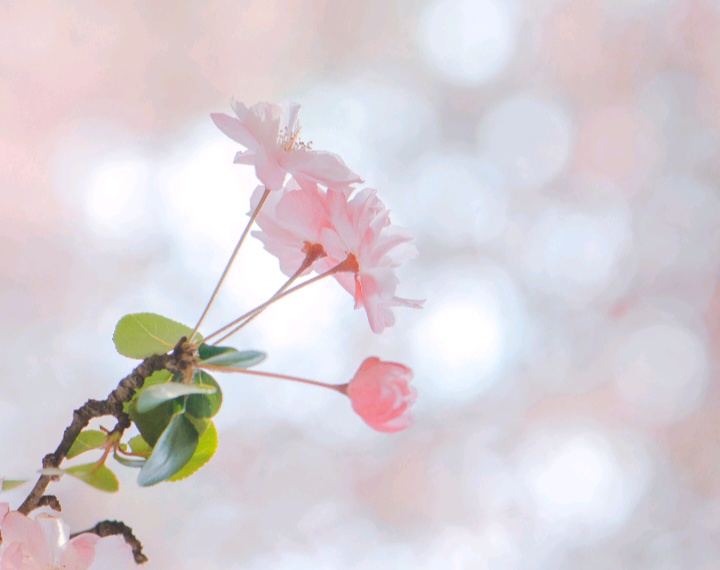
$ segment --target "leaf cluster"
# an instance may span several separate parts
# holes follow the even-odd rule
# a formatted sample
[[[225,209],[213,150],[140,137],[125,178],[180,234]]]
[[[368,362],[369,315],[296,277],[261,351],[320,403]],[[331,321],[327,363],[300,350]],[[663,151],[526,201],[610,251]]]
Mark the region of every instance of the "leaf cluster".
[[[203,343],[200,335],[196,332],[191,342],[187,340],[193,333],[192,329],[165,317],[150,313],[125,315],[117,324],[113,338],[114,343],[119,353],[130,358],[144,359],[156,354],[165,354],[185,339],[189,352],[194,355],[194,365],[188,374],[173,373],[165,369],[155,372],[145,380],[144,384],[124,406],[124,410],[140,433],[125,443],[120,442],[121,433],[86,430],[81,432],[66,455],[69,460],[91,450],[105,449],[99,461],[61,469],[55,468],[42,470],[45,475],[71,475],[96,488],[111,492],[118,490],[118,477],[104,464],[111,451],[114,459],[123,466],[139,469],[137,483],[142,486],[151,486],[163,481],[178,481],[189,477],[208,462],[216,452],[218,444],[218,434],[212,420],[222,407],[223,397],[220,385],[202,366],[206,366],[215,370],[248,368],[261,362],[267,355],[258,351],[239,351],[235,348],[214,346]]]

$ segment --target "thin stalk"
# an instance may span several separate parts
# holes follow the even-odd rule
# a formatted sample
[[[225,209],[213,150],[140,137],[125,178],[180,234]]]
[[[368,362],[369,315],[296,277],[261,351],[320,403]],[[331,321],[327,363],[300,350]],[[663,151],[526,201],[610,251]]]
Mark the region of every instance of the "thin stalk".
[[[292,381],[330,389],[346,395],[346,388],[347,384],[338,385],[325,383],[307,379],[286,375],[274,373],[250,370],[239,368],[232,368],[201,364],[200,367],[204,369],[215,370],[221,372],[232,372],[250,375],[266,377]]]
[[[189,337],[190,343],[201,326],[217,296],[220,289],[225,280],[234,261],[243,243],[268,196],[271,191],[266,188],[257,206],[253,212],[220,278],[208,303],[205,308],[192,333]]]
[[[93,473],[97,471],[100,467],[104,466],[105,463],[112,449],[112,445],[107,445],[102,456],[91,469],[90,469],[88,473]]]
[[[268,301],[246,313],[240,317],[209,335],[204,338],[204,342],[206,343],[211,339],[234,326],[245,319],[249,318],[254,318],[262,312],[272,302],[280,295],[299,277],[301,273],[305,271],[308,268],[301,266],[273,295]]]
[[[339,272],[357,270],[357,262],[351,253],[345,260],[327,271],[312,278],[302,283],[273,296],[267,301],[251,310],[219,330],[206,337],[206,340],[235,325],[237,325],[227,334],[212,343],[214,345],[218,344],[236,333],[248,323],[255,318],[255,316],[277,301],[318,281]]]

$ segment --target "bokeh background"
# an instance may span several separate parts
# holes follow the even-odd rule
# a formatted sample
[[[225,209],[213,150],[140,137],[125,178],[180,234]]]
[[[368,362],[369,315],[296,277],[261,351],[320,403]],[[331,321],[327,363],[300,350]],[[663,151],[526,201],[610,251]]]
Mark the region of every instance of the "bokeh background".
[[[241,0],[186,2],[4,1],[0,2],[0,345],[0,476],[28,477],[57,442],[74,408],[89,397],[103,397],[134,364],[115,353],[111,339],[115,322],[127,312],[151,311],[194,324],[246,220],[249,196],[255,184],[251,170],[231,163],[236,146],[211,124],[209,112],[229,110],[231,96],[247,103],[292,99],[302,103],[303,139],[342,155],[392,209],[395,222],[415,232],[420,255],[401,270],[400,296],[427,299],[425,310],[398,310],[398,324],[381,335],[371,334],[364,315],[335,283],[320,283],[273,307],[236,339],[236,346],[270,352],[263,369],[334,382],[347,381],[367,354],[412,365],[419,394],[414,428],[392,437],[371,431],[335,393],[264,379],[222,376],[226,402],[218,418],[221,446],[215,459],[191,480],[140,490],[134,472],[118,466],[122,489],[110,496],[69,480],[53,486],[75,531],[105,518],[125,520],[145,543],[150,569],[607,569],[720,568],[720,426],[718,419],[720,204],[720,1],[711,0]],[[266,298],[283,281],[276,262],[254,241],[243,252],[207,324],[207,333]],[[0,496],[17,507],[28,488]]]

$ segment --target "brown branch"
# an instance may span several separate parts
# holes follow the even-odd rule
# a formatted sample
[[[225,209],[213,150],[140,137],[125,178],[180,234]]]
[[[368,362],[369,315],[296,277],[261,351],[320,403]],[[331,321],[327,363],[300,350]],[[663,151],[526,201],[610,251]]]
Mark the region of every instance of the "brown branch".
[[[134,536],[132,529],[120,521],[113,521],[105,520],[97,523],[93,528],[71,535],[71,538],[86,533],[92,533],[102,537],[117,535],[121,535],[127,544],[131,547],[136,564],[144,564],[148,559],[142,552],[142,545],[138,539]]]
[[[61,505],[59,501],[55,495],[42,495],[38,501],[38,507],[47,506],[54,510],[58,512],[62,511]]]
[[[118,422],[114,431],[121,433],[131,425],[131,420],[123,410],[123,404],[131,400],[136,390],[142,387],[145,380],[155,372],[162,370],[168,370],[174,373],[184,371],[193,363],[193,356],[186,347],[186,338],[182,338],[177,344],[171,354],[154,355],[147,358],[126,377],[119,384],[108,396],[105,400],[89,400],[82,406],[74,411],[71,424],[66,428],[61,441],[55,451],[46,455],[42,462],[43,468],[58,468],[80,433],[89,423],[91,419],[111,415],[117,418]],[[28,496],[17,511],[26,515],[43,504],[48,504],[43,496],[50,482],[58,480],[58,476],[41,475]],[[56,499],[52,506],[60,506]]]

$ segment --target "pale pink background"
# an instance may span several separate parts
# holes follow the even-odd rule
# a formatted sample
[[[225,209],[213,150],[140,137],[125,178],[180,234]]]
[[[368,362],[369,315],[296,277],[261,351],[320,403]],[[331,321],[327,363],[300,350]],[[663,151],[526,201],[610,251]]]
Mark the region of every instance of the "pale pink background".
[[[221,377],[227,401],[218,418],[221,446],[213,462],[189,481],[139,490],[129,469],[118,467],[122,491],[108,496],[70,480],[54,486],[74,531],[105,518],[126,520],[146,545],[150,569],[398,569],[715,569],[720,558],[720,429],[718,421],[720,198],[720,1],[711,0],[447,0],[116,2],[0,2],[0,310],[1,317],[0,476],[32,475],[44,453],[54,448],[72,410],[89,397],[103,397],[134,364],[116,354],[110,341],[115,322],[127,312],[153,311],[194,324],[246,219],[252,174],[230,162],[236,147],[209,122],[209,112],[228,111],[231,96],[243,101],[295,99],[302,104],[303,138],[338,153],[379,191],[398,223],[414,230],[421,256],[403,269],[399,295],[428,299],[424,311],[400,310],[396,327],[375,336],[346,293],[329,281],[280,304],[247,329],[235,345],[268,350],[266,369],[334,382],[346,381],[367,354],[408,363],[416,372],[416,427],[393,437],[372,432],[336,394],[266,380]],[[282,280],[275,262],[255,243],[244,252],[207,326],[218,326],[265,298]],[[0,496],[18,506],[23,489]]]

